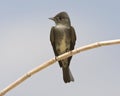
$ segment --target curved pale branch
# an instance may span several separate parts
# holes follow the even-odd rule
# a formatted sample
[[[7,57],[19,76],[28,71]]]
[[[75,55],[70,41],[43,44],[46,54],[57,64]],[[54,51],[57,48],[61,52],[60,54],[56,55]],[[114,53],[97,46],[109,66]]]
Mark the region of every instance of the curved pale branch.
[[[66,53],[59,56],[55,58],[53,58],[42,64],[32,70],[28,72],[22,76],[17,80],[8,86],[4,89],[0,91],[0,96],[3,96],[4,95],[11,90],[17,86],[30,77],[36,73],[47,67],[51,65],[57,61],[67,58],[78,53],[89,50],[95,48],[103,46],[106,46],[116,44],[120,44],[120,39],[116,39],[118,40],[114,40],[104,41],[98,42],[91,44],[78,48]]]

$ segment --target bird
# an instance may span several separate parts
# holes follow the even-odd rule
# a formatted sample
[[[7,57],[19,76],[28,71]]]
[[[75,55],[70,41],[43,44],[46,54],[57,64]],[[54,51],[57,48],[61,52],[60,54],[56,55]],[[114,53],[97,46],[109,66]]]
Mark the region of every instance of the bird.
[[[55,15],[54,17],[48,19],[55,21],[53,22],[55,22],[55,26],[52,26],[51,30],[50,31],[50,40],[55,56],[56,57],[60,55],[70,51],[73,50],[76,42],[76,36],[75,29],[71,26],[71,22],[69,17],[67,13],[68,12],[62,11],[64,12],[61,12]],[[72,57],[72,56],[65,59],[58,61],[59,64],[62,69],[63,75],[63,79],[65,83],[70,83],[68,82],[74,81],[74,79],[69,67],[70,67],[70,62]]]

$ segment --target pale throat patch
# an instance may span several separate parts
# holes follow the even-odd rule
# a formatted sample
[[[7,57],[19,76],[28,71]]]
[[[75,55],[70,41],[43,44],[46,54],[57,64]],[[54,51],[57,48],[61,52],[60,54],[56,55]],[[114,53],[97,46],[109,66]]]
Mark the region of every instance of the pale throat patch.
[[[69,26],[61,24],[57,24],[56,27],[59,28],[69,28]]]

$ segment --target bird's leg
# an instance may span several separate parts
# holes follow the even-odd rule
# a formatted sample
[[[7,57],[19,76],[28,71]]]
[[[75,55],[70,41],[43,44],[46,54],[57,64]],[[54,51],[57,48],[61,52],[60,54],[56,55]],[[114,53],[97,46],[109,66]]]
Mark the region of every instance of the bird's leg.
[[[71,50],[67,48],[66,51],[66,52],[70,52],[70,54],[72,54],[72,50]]]
[[[57,56],[55,56],[55,60],[57,61]]]
[[[72,54],[72,50],[68,49],[65,51],[68,52],[71,54]]]
[[[72,50],[68,51],[71,53],[69,54],[72,54]]]

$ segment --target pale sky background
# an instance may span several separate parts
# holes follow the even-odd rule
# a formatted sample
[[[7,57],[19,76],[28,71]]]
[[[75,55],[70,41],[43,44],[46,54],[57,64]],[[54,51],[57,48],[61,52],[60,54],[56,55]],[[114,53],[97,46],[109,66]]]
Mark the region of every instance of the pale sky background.
[[[99,41],[118,39],[120,39],[120,0],[0,0],[0,90],[1,90],[20,77],[20,76],[46,61],[54,57],[54,54],[49,40],[49,36],[51,27],[55,25],[54,23],[47,18],[55,16],[58,12],[65,11],[69,14],[71,21],[72,25],[75,28],[77,36],[76,48],[85,45]],[[51,66],[33,76],[17,87],[9,92],[4,96],[120,96],[120,45],[115,45],[111,46],[103,47],[87,51],[80,54],[74,56],[72,59],[70,68],[75,79],[75,81],[66,85],[63,81],[61,68],[60,70],[58,63]]]

